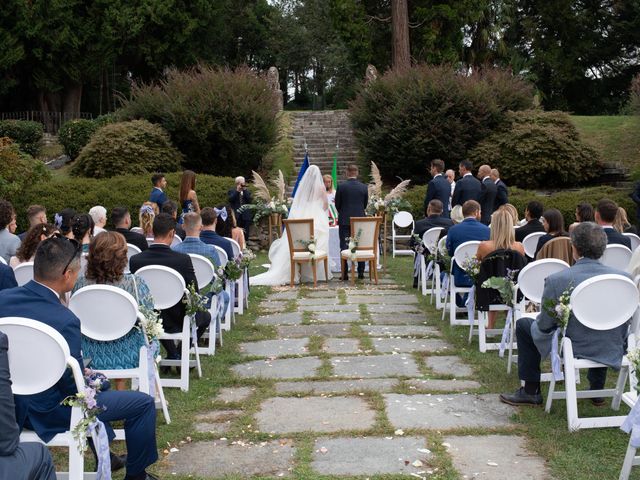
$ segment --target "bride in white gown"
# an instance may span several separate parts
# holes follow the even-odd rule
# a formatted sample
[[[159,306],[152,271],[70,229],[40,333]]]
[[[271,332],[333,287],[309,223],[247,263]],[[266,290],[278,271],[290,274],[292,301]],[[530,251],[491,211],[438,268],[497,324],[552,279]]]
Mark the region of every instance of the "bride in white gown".
[[[289,219],[313,218],[314,222],[314,234],[317,244],[315,249],[328,252],[329,234],[329,225],[327,213],[327,197],[321,173],[317,166],[313,165],[308,168],[299,185],[288,216]],[[269,250],[269,258],[271,265],[268,271],[250,278],[250,285],[281,285],[290,283],[290,250],[285,230],[280,238],[273,242]],[[295,282],[313,281],[311,267],[305,264],[302,268],[302,279],[297,268]],[[323,262],[318,262],[317,267],[318,280],[326,280]],[[329,272],[329,280],[331,277],[331,272]]]

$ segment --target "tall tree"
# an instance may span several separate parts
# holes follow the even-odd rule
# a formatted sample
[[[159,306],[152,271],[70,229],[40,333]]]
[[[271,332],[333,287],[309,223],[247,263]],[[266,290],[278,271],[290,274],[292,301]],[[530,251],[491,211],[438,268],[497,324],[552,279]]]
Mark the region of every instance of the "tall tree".
[[[394,70],[405,70],[411,68],[411,62],[409,38],[409,21],[407,0],[391,0],[392,44],[392,65]]]

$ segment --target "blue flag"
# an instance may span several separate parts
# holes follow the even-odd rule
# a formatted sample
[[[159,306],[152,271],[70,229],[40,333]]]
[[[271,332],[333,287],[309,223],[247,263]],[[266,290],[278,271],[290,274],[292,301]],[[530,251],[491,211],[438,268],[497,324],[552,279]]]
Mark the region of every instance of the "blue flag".
[[[309,166],[309,163],[308,152],[305,152],[305,156],[297,178],[296,183],[293,190],[292,197],[292,198],[295,197],[296,192],[299,184]]]

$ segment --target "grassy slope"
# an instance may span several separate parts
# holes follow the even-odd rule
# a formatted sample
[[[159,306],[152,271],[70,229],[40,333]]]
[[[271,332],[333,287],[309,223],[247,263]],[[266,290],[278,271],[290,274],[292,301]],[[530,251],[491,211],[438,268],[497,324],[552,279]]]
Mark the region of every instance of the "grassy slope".
[[[584,140],[598,150],[605,162],[620,163],[630,169],[640,164],[640,116],[572,116],[571,118]]]

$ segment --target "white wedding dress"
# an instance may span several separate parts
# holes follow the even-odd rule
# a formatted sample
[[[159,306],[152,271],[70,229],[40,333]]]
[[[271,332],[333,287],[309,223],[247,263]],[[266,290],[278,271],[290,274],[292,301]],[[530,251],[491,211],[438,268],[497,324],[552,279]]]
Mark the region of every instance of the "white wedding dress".
[[[316,249],[328,253],[329,235],[329,224],[326,210],[327,206],[327,197],[321,173],[317,166],[313,165],[308,168],[299,185],[288,215],[289,219],[313,218],[314,222],[314,235],[317,243]],[[271,286],[282,285],[290,283],[290,251],[286,231],[283,231],[282,237],[274,241],[269,250],[269,258],[271,265],[268,271],[250,278],[250,285],[267,285]],[[302,267],[302,279],[298,267],[296,271],[295,282],[313,282],[311,266],[305,263]],[[317,280],[326,280],[323,262],[317,262]],[[330,280],[332,272],[328,272]]]

